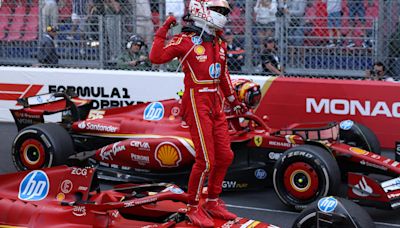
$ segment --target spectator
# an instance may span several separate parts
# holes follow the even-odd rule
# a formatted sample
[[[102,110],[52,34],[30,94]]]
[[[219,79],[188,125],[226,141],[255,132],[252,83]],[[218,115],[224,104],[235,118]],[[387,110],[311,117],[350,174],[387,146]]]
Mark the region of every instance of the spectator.
[[[379,62],[375,62],[372,69],[365,72],[365,76],[367,80],[372,80],[389,81],[394,81],[394,79],[386,74],[386,69],[385,65],[381,62],[377,61]]]
[[[87,29],[86,28],[86,21],[90,13],[90,9],[92,4],[93,3],[88,1],[90,0],[73,0],[72,14],[71,17],[72,22],[71,35],[67,36],[67,39],[71,39],[70,40],[74,39],[73,35],[76,34],[77,30],[82,33],[85,33]]]
[[[347,5],[349,9],[349,16],[350,18],[349,23],[350,21],[349,28],[350,26],[349,32],[347,35],[350,39],[348,44],[347,47],[355,47],[356,45],[352,38],[353,38],[353,32],[356,27],[358,27],[356,22],[356,18],[358,15],[358,18],[362,25],[362,27],[364,31],[364,41],[362,45],[365,48],[372,46],[372,44],[367,38],[367,32],[365,28],[366,25],[365,12],[366,11],[364,3],[365,0],[351,0],[347,2]],[[373,4],[372,0],[368,0],[368,5],[372,5]]]
[[[261,56],[263,70],[265,74],[270,75],[270,74],[277,75],[283,75],[283,68],[280,63],[280,60],[276,52],[277,50],[275,49],[277,49],[275,41],[272,37],[268,37],[264,42],[265,48]]]
[[[117,56],[121,49],[121,39],[120,33],[121,31],[121,19],[120,15],[121,11],[121,2],[118,0],[106,0],[105,3],[105,24],[106,32],[108,40],[108,53],[109,59],[114,62],[117,58]]]
[[[135,4],[136,10],[136,17],[133,19],[136,20],[136,34],[140,35],[144,40],[146,45],[150,46],[153,40],[154,26],[151,17],[152,14],[150,6],[150,1],[148,0],[130,0],[131,4]]]
[[[42,9],[42,21],[43,31],[47,33],[46,28],[49,26],[57,26],[58,22],[58,8],[56,0],[45,0],[44,3],[44,5]]]
[[[43,38],[40,43],[38,55],[38,60],[40,64],[45,64],[54,65],[58,64],[59,58],[59,57],[56,51],[56,45],[55,40],[54,40],[57,34],[57,27],[53,26],[49,26],[46,28],[46,32],[43,37]]]
[[[225,32],[225,37],[224,37],[227,43],[228,64],[228,68],[230,72],[236,72],[234,73],[240,72],[242,67],[244,64],[244,57],[243,55],[244,51],[238,43],[237,40],[234,39],[234,35],[232,31],[228,29]]]
[[[286,11],[289,17],[289,36],[293,36],[290,40],[291,45],[299,46],[303,46],[304,32],[303,26],[305,25],[304,21],[305,11],[307,4],[308,3],[304,0],[293,0],[288,2],[287,11]]]
[[[328,17],[328,27],[329,39],[329,43],[326,47],[334,47],[337,45],[340,46],[342,42],[341,39],[341,34],[340,30],[341,26],[342,8],[342,0],[324,0],[322,1],[326,2]],[[337,40],[335,45],[334,38],[333,39],[335,32],[336,34]]]
[[[275,35],[275,25],[276,19],[277,5],[276,0],[257,0],[254,10],[256,17],[256,27],[259,34],[260,29],[261,30],[265,30],[267,36],[271,36],[274,37]]]
[[[128,41],[126,46],[126,50],[118,59],[117,63],[117,67],[120,69],[129,69],[144,70],[148,69],[152,66],[151,65],[148,59],[148,54],[146,50],[144,50],[145,43],[144,42],[143,38],[137,35],[132,35]]]

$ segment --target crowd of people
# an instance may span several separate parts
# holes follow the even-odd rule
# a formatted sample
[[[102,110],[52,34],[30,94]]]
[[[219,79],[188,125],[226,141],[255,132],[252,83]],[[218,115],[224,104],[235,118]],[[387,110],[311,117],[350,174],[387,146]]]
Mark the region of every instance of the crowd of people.
[[[253,60],[252,64],[258,66],[262,74],[285,75],[283,59],[278,50],[281,44],[278,39],[282,33],[282,28],[285,28],[286,43],[289,54],[305,50],[295,47],[306,47],[310,39],[317,37],[326,48],[338,47],[343,48],[370,48],[374,46],[371,37],[371,29],[368,29],[366,16],[368,7],[377,7],[377,2],[373,0],[320,0],[316,1],[302,0],[256,0],[253,4],[252,49]],[[162,8],[159,1],[143,0],[108,0],[104,1],[94,0],[45,0],[41,6],[41,20],[43,31],[42,37],[51,37],[47,28],[52,27],[57,28],[64,23],[70,23],[68,30],[62,30],[67,40],[99,40],[99,18],[102,18],[104,26],[102,30],[104,35],[105,47],[105,59],[110,65],[120,69],[134,69],[143,70],[154,69],[154,65],[150,64],[146,56],[152,44],[154,33],[161,23],[155,19],[161,19],[172,15],[176,17],[179,25],[185,25],[184,17],[187,12],[188,2],[181,0],[167,0]],[[230,4],[233,9],[224,34],[228,47],[228,66],[234,74],[242,72],[246,59],[246,51],[244,45],[244,30],[236,29],[237,26],[245,26],[236,20],[243,20],[245,5],[245,1],[231,0]],[[318,28],[321,16],[325,17],[325,34]],[[70,17],[65,17],[63,9],[70,1],[71,5]],[[180,62],[176,60],[167,66],[167,70],[176,70]],[[171,36],[180,32],[181,27],[177,26],[171,32]],[[57,36],[53,36],[54,49],[57,45]],[[46,65],[42,53],[39,62]],[[53,58],[50,64],[54,64],[54,59],[58,60],[59,56]],[[160,16],[161,9],[165,15]],[[356,40],[363,40],[362,44]],[[39,46],[43,49],[43,42]],[[84,53],[84,46],[80,50]],[[358,26],[360,29],[351,29]],[[43,53],[52,53],[45,50]],[[84,45],[85,41],[79,44]],[[239,13],[234,14],[235,10]],[[361,31],[361,35],[357,33]]]

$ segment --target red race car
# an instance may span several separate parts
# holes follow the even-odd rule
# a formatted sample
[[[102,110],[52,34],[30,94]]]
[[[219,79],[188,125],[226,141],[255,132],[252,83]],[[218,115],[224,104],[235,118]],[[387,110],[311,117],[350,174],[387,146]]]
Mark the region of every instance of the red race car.
[[[116,186],[108,190],[101,190],[97,181],[96,170],[92,168],[84,168],[60,166],[52,168],[0,175],[0,209],[3,213],[0,217],[0,225],[12,225],[6,227],[38,227],[43,228],[82,227],[194,227],[185,218],[187,198],[186,193],[175,185],[163,183],[138,185],[132,184],[127,184]],[[238,217],[237,219],[229,221],[214,219],[216,227],[249,227],[272,228],[277,227],[258,221]]]
[[[23,109],[11,110],[19,131],[13,143],[12,150],[13,161],[18,170],[31,170],[63,164],[84,165],[98,165],[101,178],[122,181],[148,182],[153,181],[172,181],[180,185],[185,185],[194,159],[194,149],[187,126],[183,123],[180,99],[172,99],[101,110],[91,110],[91,101],[78,98],[69,92],[40,95],[19,100]],[[379,207],[396,208],[400,205],[400,180],[396,178],[400,173],[400,163],[380,155],[379,143],[373,133],[363,125],[347,120],[340,123],[297,123],[283,129],[272,129],[267,126],[266,121],[250,112],[240,116],[227,115],[230,128],[231,146],[236,156],[223,184],[224,190],[233,190],[264,187],[272,184],[282,202],[297,209],[301,209],[320,197],[336,194],[341,177],[348,177],[349,190],[348,195],[361,203],[372,204]],[[367,173],[383,174],[385,179],[371,179]],[[56,123],[43,123],[47,117],[59,118]]]

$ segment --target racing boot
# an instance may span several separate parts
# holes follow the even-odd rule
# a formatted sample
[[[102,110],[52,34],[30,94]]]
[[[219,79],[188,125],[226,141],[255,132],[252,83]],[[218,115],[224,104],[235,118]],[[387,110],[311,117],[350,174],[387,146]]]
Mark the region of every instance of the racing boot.
[[[214,227],[214,223],[212,220],[204,210],[203,208],[197,205],[188,205],[188,209],[186,215],[189,219],[190,221],[193,225],[206,228],[210,227]]]
[[[237,218],[237,215],[228,211],[225,206],[224,202],[220,199],[216,198],[218,199],[207,199],[205,203],[203,205],[204,210],[212,217],[214,218],[218,218],[228,220],[232,220]]]

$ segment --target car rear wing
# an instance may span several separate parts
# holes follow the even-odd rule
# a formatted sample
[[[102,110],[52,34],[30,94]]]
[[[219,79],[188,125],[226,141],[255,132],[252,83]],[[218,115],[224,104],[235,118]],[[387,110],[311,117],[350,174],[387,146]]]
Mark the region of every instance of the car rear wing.
[[[24,108],[20,109],[11,109],[10,111],[14,119],[18,129],[19,130],[30,125],[46,122],[44,116],[59,113],[61,113],[61,123],[69,123],[80,120],[86,118],[87,115],[92,107],[92,102],[93,101],[79,98],[76,94],[70,91],[65,91],[63,92],[49,93],[23,98],[18,99],[16,103]]]

